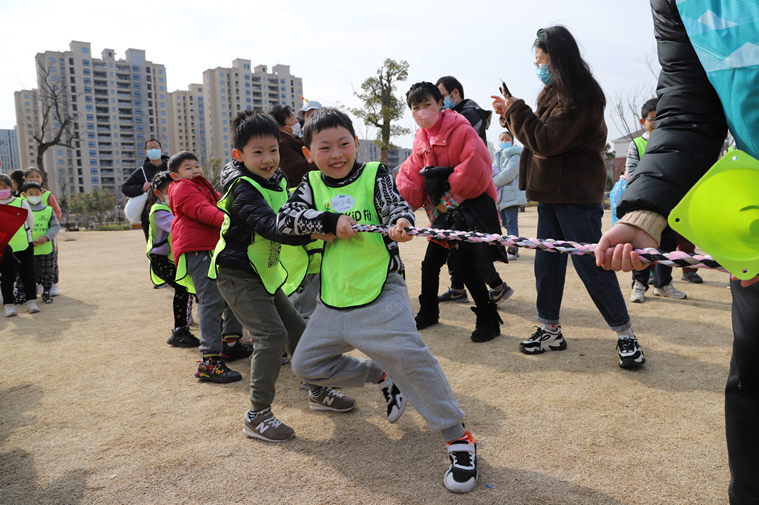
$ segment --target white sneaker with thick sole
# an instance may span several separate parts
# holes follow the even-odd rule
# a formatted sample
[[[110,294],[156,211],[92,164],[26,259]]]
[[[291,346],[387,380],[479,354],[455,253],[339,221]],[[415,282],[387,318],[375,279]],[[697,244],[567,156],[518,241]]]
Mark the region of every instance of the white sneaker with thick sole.
[[[59,293],[58,284],[53,284],[50,291],[51,295],[52,296],[54,297],[59,295]]]
[[[4,307],[5,307],[5,317],[12,317],[17,315],[17,313],[13,304],[8,305],[7,303]]]
[[[40,311],[36,303],[36,300],[28,300],[27,303],[27,309],[30,314],[39,313]]]
[[[642,283],[636,280],[634,283],[631,295],[630,296],[630,301],[634,303],[644,303],[645,298],[646,286]]]
[[[683,299],[687,298],[687,294],[681,291],[676,288],[670,283],[670,284],[663,286],[660,288],[654,288],[653,293],[656,296],[678,299]]]

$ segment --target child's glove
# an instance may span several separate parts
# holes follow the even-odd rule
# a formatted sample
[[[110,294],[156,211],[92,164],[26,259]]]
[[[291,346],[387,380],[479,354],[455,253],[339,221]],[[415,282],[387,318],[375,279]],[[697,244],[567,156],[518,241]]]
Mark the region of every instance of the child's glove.
[[[437,167],[429,166],[422,169],[419,173],[425,177],[425,189],[433,205],[437,205],[445,192],[449,190],[450,186],[447,180],[449,176],[453,173],[454,169],[453,167]]]

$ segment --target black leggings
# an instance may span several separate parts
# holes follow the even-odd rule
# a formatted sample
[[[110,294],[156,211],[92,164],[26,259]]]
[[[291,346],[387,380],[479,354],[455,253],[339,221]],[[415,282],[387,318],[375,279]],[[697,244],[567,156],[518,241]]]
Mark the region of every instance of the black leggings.
[[[189,293],[185,287],[177,284],[175,281],[176,271],[175,265],[169,261],[168,257],[162,255],[150,254],[150,261],[151,267],[154,273],[172,287],[174,288],[173,310],[174,316],[174,327],[178,328],[187,326],[187,312]]]
[[[30,243],[27,249],[13,253],[16,258],[20,261],[20,265],[13,262],[7,261],[2,262],[2,278],[0,282],[0,287],[4,304],[14,304],[14,296],[13,292],[14,282],[18,273],[21,277],[24,288],[25,296],[27,301],[36,299],[36,284],[34,264],[34,246]]]
[[[438,301],[439,280],[441,268],[447,261],[455,270],[472,296],[476,305],[481,307],[487,305],[489,298],[488,290],[477,267],[477,258],[471,249],[465,244],[461,244],[455,249],[448,249],[430,240],[422,265],[422,277],[421,281],[422,291],[419,302],[424,306],[437,305]]]

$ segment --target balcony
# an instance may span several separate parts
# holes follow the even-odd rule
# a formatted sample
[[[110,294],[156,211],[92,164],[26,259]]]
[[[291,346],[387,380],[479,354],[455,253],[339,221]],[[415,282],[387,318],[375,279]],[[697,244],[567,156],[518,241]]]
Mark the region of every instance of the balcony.
[[[106,99],[97,98],[96,100],[95,98],[95,104],[99,105],[108,104],[108,100]]]
[[[94,95],[97,96],[106,96],[108,95],[108,91],[107,90],[97,89],[95,90],[94,91]]]
[[[109,112],[108,107],[96,107],[95,109],[96,113],[101,114],[108,114]]]
[[[105,72],[98,72],[96,71],[92,73],[95,78],[103,78],[103,79],[107,78],[107,73]]]
[[[106,122],[110,122],[110,120],[109,116],[96,116],[96,118],[97,122],[101,123]]]
[[[115,184],[115,178],[113,177],[102,177],[101,180],[103,184]]]
[[[97,131],[108,132],[110,132],[110,125],[101,125],[97,127]]]
[[[122,126],[121,129],[122,133],[125,132],[130,132],[130,133],[134,132],[134,126]]]
[[[112,168],[104,168],[100,170],[101,175],[110,175],[114,174],[114,169]]]
[[[117,80],[122,81],[130,81],[129,77],[127,76],[117,75]]]
[[[101,160],[100,162],[100,166],[103,167],[113,167],[113,161],[111,160]]]
[[[101,151],[98,156],[99,158],[104,159],[113,159],[113,156],[112,152],[103,152]]]
[[[94,86],[99,87],[107,87],[107,81],[103,80],[94,80]]]
[[[118,89],[125,90],[131,89],[131,85],[128,83],[120,83],[120,82],[116,84]]]
[[[97,135],[98,139],[103,138],[111,138],[111,134],[109,133],[98,133]],[[100,128],[99,129],[100,131]]]
[[[124,115],[133,115],[133,111],[134,110],[130,109],[119,108],[118,111],[119,114]]]
[[[122,157],[125,158],[134,158],[136,157],[136,153],[132,151],[122,151]]]
[[[116,67],[117,72],[130,72],[130,67],[127,65],[121,65],[117,64]]]

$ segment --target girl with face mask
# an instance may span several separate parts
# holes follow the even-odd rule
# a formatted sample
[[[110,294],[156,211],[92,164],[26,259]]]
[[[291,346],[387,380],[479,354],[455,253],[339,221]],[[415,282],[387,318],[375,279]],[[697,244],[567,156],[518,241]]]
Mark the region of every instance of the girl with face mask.
[[[462,115],[449,110],[443,110],[443,101],[439,87],[427,82],[413,84],[407,95],[407,103],[419,128],[416,132],[412,154],[401,166],[396,180],[400,193],[414,209],[424,207],[435,226],[469,230],[478,229],[491,233],[500,233],[500,225],[495,204],[496,192],[491,176],[491,160],[487,148],[470,124]],[[471,337],[474,342],[488,341],[500,335],[500,318],[477,267],[478,262],[489,262],[506,257],[502,248],[487,246],[480,248],[473,244],[452,244],[446,241],[429,241],[422,267],[422,292],[420,296],[420,310],[416,317],[417,328],[422,329],[437,323],[439,319],[438,295],[440,269],[447,261],[455,266],[475,301],[476,328]]]
[[[527,199],[538,202],[538,238],[594,243],[601,237],[601,222],[607,173],[602,153],[606,144],[607,132],[604,118],[605,96],[580,53],[576,40],[564,26],[554,26],[539,30],[533,46],[537,78],[544,84],[535,112],[521,100],[504,93],[503,97],[494,96],[493,107],[501,117],[500,124],[514,134],[523,145],[519,168],[519,189],[526,190]],[[631,321],[615,274],[597,267],[593,257],[572,256],[572,260],[576,271],[607,324],[616,334],[620,368],[636,368],[646,363],[643,353],[633,333]],[[567,260],[565,256],[538,250],[535,256],[538,320],[543,326],[520,345],[520,351],[529,354],[540,354],[548,350],[564,350],[567,344],[561,332],[560,313]]]
[[[276,105],[268,112],[277,122],[280,128],[280,142],[279,146],[280,156],[279,168],[286,175],[289,188],[295,187],[300,183],[307,172],[317,169],[315,165],[307,161],[302,149],[304,145],[302,138],[302,132],[300,122],[290,107],[286,105]]]

